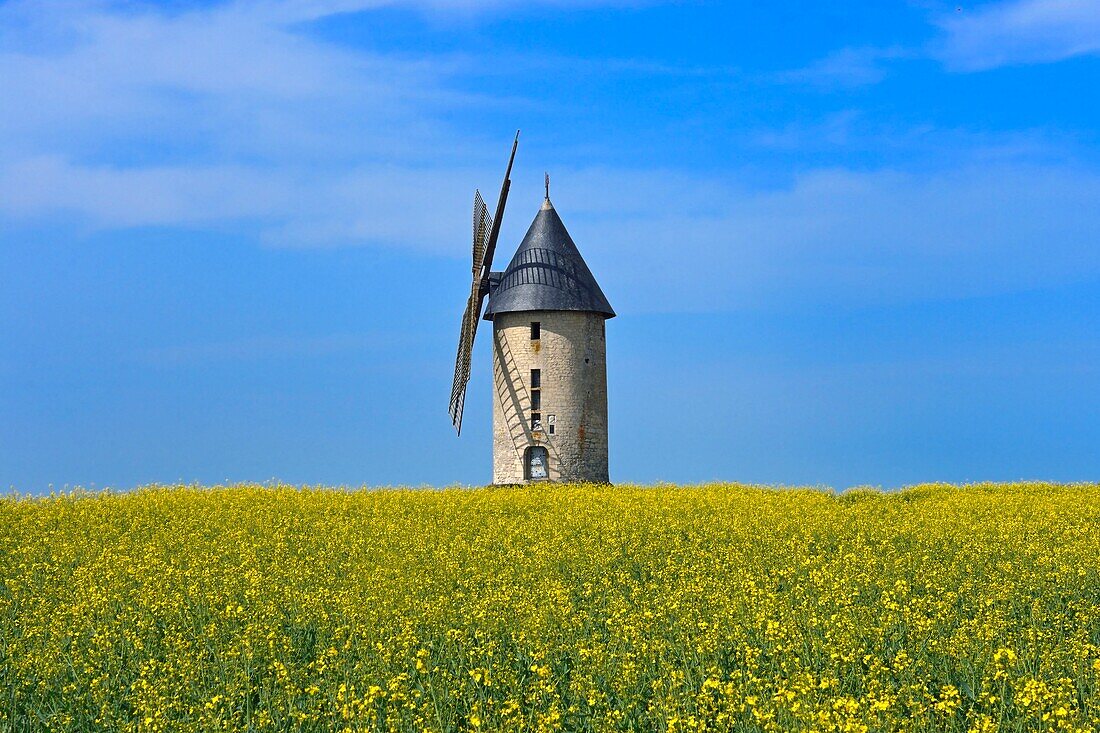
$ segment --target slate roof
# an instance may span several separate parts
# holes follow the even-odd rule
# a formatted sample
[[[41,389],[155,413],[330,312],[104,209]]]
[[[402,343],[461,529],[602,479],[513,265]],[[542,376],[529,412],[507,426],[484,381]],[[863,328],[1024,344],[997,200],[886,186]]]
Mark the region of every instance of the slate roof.
[[[603,314],[606,319],[616,316],[614,312],[550,201],[547,197],[512,259],[502,273],[493,273],[490,279],[489,301],[484,316],[484,320],[492,320],[497,313],[543,310],[587,311]]]

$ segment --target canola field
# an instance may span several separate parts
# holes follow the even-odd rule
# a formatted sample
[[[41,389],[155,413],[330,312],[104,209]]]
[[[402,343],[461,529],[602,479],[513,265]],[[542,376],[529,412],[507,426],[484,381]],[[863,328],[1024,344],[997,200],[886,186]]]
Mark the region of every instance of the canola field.
[[[735,485],[352,491],[267,486],[153,487],[131,493],[0,499],[0,731],[992,731],[1100,731],[1100,485],[920,486],[896,493],[761,489]]]

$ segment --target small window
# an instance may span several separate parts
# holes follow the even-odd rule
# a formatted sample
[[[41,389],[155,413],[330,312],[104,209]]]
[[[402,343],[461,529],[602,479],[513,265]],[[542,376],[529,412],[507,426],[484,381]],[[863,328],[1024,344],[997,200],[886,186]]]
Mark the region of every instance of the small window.
[[[531,371],[530,386],[537,389],[541,387],[541,369],[532,369]]]
[[[548,433],[552,436],[555,432],[555,425],[552,423],[548,425]]]
[[[542,429],[541,412],[532,412],[531,417],[531,429],[534,431],[541,431]]]
[[[537,389],[533,389],[531,392],[531,409],[536,411],[541,409],[541,390]]]
[[[531,322],[531,340],[539,340],[541,337],[541,322]]]

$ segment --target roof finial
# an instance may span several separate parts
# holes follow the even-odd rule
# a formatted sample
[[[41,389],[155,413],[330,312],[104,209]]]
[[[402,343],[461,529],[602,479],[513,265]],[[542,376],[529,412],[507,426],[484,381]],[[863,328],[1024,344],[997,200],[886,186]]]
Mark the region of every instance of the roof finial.
[[[550,181],[548,171],[545,175],[545,184],[546,196],[546,200],[549,200],[549,189]]]

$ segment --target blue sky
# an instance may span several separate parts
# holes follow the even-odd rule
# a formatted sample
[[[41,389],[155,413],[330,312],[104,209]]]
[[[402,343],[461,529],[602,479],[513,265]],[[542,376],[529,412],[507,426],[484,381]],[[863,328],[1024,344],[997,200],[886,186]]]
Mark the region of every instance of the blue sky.
[[[612,480],[894,486],[930,480],[1100,480],[1100,1],[761,3],[552,0],[434,1],[8,2],[0,6],[0,486],[35,493],[71,485],[126,488],[153,482],[277,480],[315,484],[475,485],[490,480],[490,354],[482,331],[461,439],[455,437],[446,412],[460,314],[468,286],[469,206],[475,186],[494,199],[513,130],[524,130],[499,252],[505,261],[539,208],[543,170],[551,171],[555,204],[618,314],[608,325]]]

